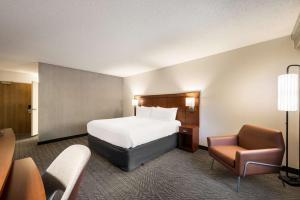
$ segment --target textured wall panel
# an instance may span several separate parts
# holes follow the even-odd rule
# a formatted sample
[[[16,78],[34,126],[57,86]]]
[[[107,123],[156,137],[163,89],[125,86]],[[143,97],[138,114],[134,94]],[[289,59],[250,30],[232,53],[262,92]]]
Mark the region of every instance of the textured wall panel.
[[[39,141],[44,141],[79,134],[86,133],[86,125],[90,120],[108,118],[118,117],[122,116],[122,78],[95,73],[72,69],[43,63],[39,63]]]

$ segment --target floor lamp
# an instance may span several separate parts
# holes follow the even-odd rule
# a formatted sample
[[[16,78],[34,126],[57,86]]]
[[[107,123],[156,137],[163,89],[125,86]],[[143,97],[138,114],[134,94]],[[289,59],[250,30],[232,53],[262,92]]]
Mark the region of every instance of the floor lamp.
[[[289,111],[298,111],[299,107],[299,94],[300,96],[299,87],[299,72],[298,70],[298,74],[289,74],[289,72],[292,67],[297,67],[300,71],[300,65],[289,65],[287,68],[286,74],[280,75],[278,78],[278,110],[287,112],[286,113],[286,167],[286,171],[285,175],[280,175],[279,177],[283,182],[288,184],[292,186],[300,186],[300,169],[299,171],[300,165],[300,127],[299,130],[299,159],[298,176],[296,175],[290,175],[288,171],[289,167],[289,163],[288,165],[289,159],[289,139],[288,134],[289,128],[288,124],[289,114],[288,116]],[[300,111],[299,113],[299,127],[300,125]]]

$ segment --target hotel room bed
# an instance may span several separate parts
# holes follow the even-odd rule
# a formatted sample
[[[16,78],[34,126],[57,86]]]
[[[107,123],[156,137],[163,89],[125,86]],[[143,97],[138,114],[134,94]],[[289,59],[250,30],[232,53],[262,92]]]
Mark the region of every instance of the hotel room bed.
[[[119,118],[107,120],[95,120],[88,123],[88,140],[89,144],[92,149],[106,158],[115,165],[126,171],[131,171],[144,163],[161,155],[175,148],[178,143],[178,135],[179,127],[181,124],[199,125],[199,102],[200,92],[189,92],[185,93],[135,96],[134,99],[138,100],[139,106],[135,107],[135,116],[133,117]],[[187,97],[194,97],[195,105],[193,111],[187,109],[185,102]]]
[[[94,120],[88,123],[87,128],[89,133],[88,138],[89,146],[95,151],[103,156],[115,165],[125,171],[130,171],[150,160],[177,147],[177,132],[181,124],[178,120],[166,121],[146,118],[134,117],[129,117],[100,120]]]

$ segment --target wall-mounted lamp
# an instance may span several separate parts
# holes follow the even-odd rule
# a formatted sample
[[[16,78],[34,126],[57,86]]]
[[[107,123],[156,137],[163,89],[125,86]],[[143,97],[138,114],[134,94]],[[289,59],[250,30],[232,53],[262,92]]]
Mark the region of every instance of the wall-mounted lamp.
[[[138,107],[139,101],[137,99],[132,99],[132,106],[136,107],[137,105]]]
[[[137,99],[132,99],[132,105],[134,108],[134,116],[136,116],[136,108],[139,104],[139,100]]]
[[[194,111],[195,103],[195,98],[193,97],[186,97],[185,100],[185,104],[188,108],[188,111],[193,112]]]

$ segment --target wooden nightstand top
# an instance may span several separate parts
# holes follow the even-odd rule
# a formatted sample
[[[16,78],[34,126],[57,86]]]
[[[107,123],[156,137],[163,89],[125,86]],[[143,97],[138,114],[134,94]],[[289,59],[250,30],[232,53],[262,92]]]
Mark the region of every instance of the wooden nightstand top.
[[[182,125],[179,127],[191,129],[198,128],[200,127],[196,125]]]

